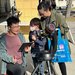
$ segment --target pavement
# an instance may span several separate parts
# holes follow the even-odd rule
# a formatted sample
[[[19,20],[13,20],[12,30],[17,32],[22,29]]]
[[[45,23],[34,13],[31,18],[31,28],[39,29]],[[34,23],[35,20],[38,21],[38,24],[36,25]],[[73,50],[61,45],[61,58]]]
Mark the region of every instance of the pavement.
[[[72,62],[66,62],[67,74],[68,75],[75,75],[75,65],[74,67],[75,63],[75,52],[74,48],[75,50],[75,45],[74,45],[71,43],[70,42],[71,54]],[[55,63],[55,68],[58,75],[62,75],[61,74],[59,67],[57,63]]]
[[[70,36],[68,37],[72,37],[69,39],[71,39],[74,44],[75,44],[75,22],[67,22],[69,29],[69,34]]]

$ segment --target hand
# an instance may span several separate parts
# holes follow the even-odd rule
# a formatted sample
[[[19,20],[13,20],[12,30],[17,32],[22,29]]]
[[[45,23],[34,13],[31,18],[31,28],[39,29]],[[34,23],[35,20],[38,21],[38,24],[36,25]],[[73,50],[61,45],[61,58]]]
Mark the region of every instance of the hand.
[[[30,51],[30,47],[28,46],[26,47],[25,48],[25,52],[29,52]]]
[[[32,46],[30,47],[34,48],[35,46],[35,44],[33,40],[32,42]]]
[[[14,55],[13,60],[14,64],[18,62],[18,61]]]
[[[35,40],[37,39],[35,35],[32,35],[32,40],[36,41]]]
[[[8,74],[3,74],[6,75]]]

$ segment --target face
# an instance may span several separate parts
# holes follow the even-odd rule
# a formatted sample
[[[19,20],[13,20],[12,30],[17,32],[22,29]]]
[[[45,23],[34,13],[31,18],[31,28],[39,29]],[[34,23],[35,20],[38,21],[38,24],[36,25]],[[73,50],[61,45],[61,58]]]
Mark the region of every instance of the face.
[[[49,9],[45,11],[46,10],[41,9],[39,10],[38,11],[38,12],[41,17],[45,18],[51,15],[51,11],[50,13]]]
[[[30,31],[38,30],[39,29],[38,25],[34,25],[30,26]]]
[[[10,28],[9,26],[9,32],[16,35],[19,33],[20,29],[19,23],[15,23],[17,24],[12,24]]]

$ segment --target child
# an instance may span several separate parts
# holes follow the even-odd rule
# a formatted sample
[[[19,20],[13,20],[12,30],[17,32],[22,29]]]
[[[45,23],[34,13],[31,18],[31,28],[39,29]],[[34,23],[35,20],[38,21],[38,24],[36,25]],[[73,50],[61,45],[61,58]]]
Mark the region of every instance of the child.
[[[37,18],[33,18],[30,22],[30,29],[29,38],[30,42],[33,42],[33,44],[31,48],[31,52],[34,65],[35,69],[36,67],[39,63],[37,55],[38,57],[40,53],[40,52],[46,49],[43,48],[45,48],[46,40],[47,39],[43,36],[41,36],[41,33],[39,36],[40,29],[41,31],[41,27],[40,20]],[[43,75],[44,75],[44,62],[42,62],[39,68],[40,74]]]

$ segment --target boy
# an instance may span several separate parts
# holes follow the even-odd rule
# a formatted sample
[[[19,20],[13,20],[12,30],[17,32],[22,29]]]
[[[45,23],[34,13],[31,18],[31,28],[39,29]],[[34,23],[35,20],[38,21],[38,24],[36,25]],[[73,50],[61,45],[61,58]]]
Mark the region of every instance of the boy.
[[[33,18],[30,22],[30,29],[29,38],[30,42],[33,42],[33,44],[31,48],[31,52],[34,65],[35,69],[38,64],[39,64],[38,57],[41,51],[45,50],[44,47],[45,49],[46,39],[43,35],[42,37],[41,34],[39,36],[40,29],[41,31],[41,27],[40,20],[37,18]],[[40,74],[40,75],[44,75],[44,62],[42,62],[39,68]]]

